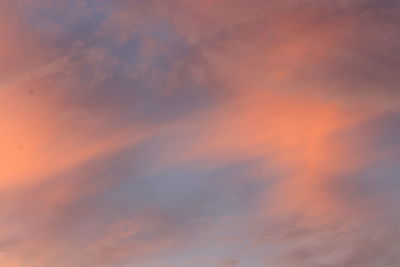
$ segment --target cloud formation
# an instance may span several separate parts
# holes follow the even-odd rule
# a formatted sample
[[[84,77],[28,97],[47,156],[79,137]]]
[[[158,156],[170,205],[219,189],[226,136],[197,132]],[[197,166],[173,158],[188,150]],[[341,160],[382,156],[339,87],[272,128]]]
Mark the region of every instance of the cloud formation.
[[[28,0],[18,1],[4,0],[0,5],[0,144],[0,265],[41,267],[60,266],[275,266],[279,267],[382,266],[395,267],[400,263],[398,243],[399,239],[397,206],[400,200],[396,193],[399,155],[399,100],[397,68],[399,64],[399,6],[396,1],[360,0],[341,1],[295,0],[274,1],[245,0],[182,1],[96,0],[48,1]]]

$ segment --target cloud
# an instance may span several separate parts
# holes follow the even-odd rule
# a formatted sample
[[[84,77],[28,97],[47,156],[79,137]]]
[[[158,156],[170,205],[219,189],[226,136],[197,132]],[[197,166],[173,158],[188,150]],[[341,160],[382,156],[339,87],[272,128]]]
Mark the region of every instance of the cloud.
[[[397,68],[398,62],[398,6],[392,1],[353,0],[349,1],[261,1],[257,0],[173,1],[40,1],[32,0],[15,4],[8,0],[0,4],[0,14],[4,22],[0,27],[0,114],[2,218],[0,222],[0,264],[6,266],[81,266],[149,265],[194,266],[201,264],[219,264],[223,266],[258,266],[265,263],[277,266],[390,266],[397,265],[396,193],[388,188],[394,185],[398,152],[396,128],[399,104]]]

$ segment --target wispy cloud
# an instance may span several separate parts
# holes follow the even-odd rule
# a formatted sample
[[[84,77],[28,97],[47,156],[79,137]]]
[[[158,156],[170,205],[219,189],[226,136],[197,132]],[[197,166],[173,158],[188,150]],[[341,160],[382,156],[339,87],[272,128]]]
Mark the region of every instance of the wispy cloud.
[[[399,104],[397,67],[399,63],[399,5],[394,1],[357,0],[345,1],[286,1],[236,0],[194,1],[172,0],[71,1],[5,0],[0,5],[0,204],[0,266],[8,266],[252,266],[387,266],[394,267],[399,264],[397,198],[399,144],[397,140]]]

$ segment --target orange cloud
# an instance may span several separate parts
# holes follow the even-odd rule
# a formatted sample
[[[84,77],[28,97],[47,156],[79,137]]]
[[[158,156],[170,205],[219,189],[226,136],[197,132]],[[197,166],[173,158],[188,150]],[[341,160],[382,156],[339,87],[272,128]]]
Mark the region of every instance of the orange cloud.
[[[135,263],[145,262],[164,253],[181,241],[179,233],[165,234],[156,231],[169,223],[161,218],[101,218],[108,221],[83,237],[89,255],[83,255],[75,246],[79,238],[62,236],[63,229],[76,222],[65,209],[93,192],[77,182],[65,183],[50,192],[40,190],[41,197],[34,188],[55,177],[62,177],[71,171],[146,140],[156,134],[166,138],[161,149],[154,154],[148,172],[158,172],[189,165],[204,169],[257,158],[261,163],[255,171],[267,180],[272,166],[280,175],[272,188],[266,188],[259,212],[283,221],[294,214],[306,219],[307,228],[323,227],[326,221],[353,220],[352,202],[343,198],[334,185],[339,174],[356,172],[369,163],[382,158],[393,151],[357,153],[357,142],[345,133],[387,110],[398,110],[397,92],[383,93],[366,82],[360,82],[365,92],[351,87],[357,80],[345,81],[346,72],[359,72],[366,80],[379,68],[363,69],[365,61],[356,62],[354,49],[360,41],[352,35],[362,29],[359,19],[366,23],[368,17],[353,15],[314,4],[306,5],[292,1],[180,1],[130,1],[116,3],[105,16],[93,33],[78,33],[86,36],[65,50],[55,45],[49,50],[42,42],[44,37],[28,27],[26,18],[18,16],[13,5],[0,4],[0,15],[4,22],[0,26],[0,153],[0,192],[5,194],[0,236],[23,241],[9,246],[8,255],[0,254],[0,264],[7,266],[48,266],[63,259],[63,266],[84,262],[89,266],[117,264],[137,256]],[[113,75],[109,72],[130,72],[126,82],[145,87],[152,82],[171,93],[186,84],[186,73],[180,69],[187,69],[196,74],[200,84],[209,90],[210,105],[167,123],[134,123],[129,120],[124,126],[114,126],[120,115],[119,99],[106,99],[112,112],[104,115],[92,106],[78,105],[68,98],[69,93],[89,92],[100,95],[104,92],[96,87]],[[153,66],[164,65],[153,55],[159,53],[169,58],[175,57],[165,46],[173,34],[187,49],[181,58],[171,62],[167,85],[159,79],[167,68]],[[144,62],[135,63],[136,58],[120,56],[122,50],[134,48],[122,46],[135,38],[141,39],[138,50]],[[73,1],[74,10],[82,6],[86,12],[91,6],[85,1]],[[109,84],[104,98],[122,93]],[[246,261],[240,259],[221,262],[222,266],[233,266]],[[392,85],[393,81],[387,78],[391,72],[382,76],[378,84]],[[160,33],[159,24],[172,28],[167,37]],[[60,1],[54,6],[68,8],[70,1]],[[71,180],[79,181],[88,169],[84,169]],[[85,218],[90,223],[97,215],[94,211]],[[135,105],[129,112],[143,115]],[[90,75],[83,74],[86,64],[90,66]],[[342,69],[349,62],[343,59],[350,59],[351,67]],[[140,98],[145,91],[131,96]],[[144,81],[137,82],[138,76],[144,76]],[[147,234],[154,237],[147,239],[141,238]],[[71,14],[73,22],[80,20]],[[9,222],[19,221],[11,227]],[[377,34],[363,33],[373,37]]]
[[[29,82],[22,84],[23,88],[32,88],[23,90],[17,87],[7,88],[1,88],[0,121],[2,128],[0,135],[2,146],[0,157],[2,164],[0,172],[2,179],[1,186],[3,190],[11,186],[19,186],[69,169],[95,158],[140,141],[147,136],[147,132],[140,129],[122,129],[114,133],[96,133],[96,127],[103,127],[99,124],[104,122],[101,118],[60,106],[56,107],[41,95],[35,95],[34,90]]]

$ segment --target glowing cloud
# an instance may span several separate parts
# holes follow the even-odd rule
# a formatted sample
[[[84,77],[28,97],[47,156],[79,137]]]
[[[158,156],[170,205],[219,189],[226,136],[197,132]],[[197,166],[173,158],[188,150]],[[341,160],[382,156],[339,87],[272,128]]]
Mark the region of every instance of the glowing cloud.
[[[397,195],[399,166],[399,103],[398,83],[400,10],[395,1],[361,0],[340,1],[254,0],[172,1],[106,0],[6,1],[0,3],[0,242],[0,266],[60,267],[83,266],[274,266],[278,267],[309,266],[398,266],[399,217],[397,209],[400,199]]]

